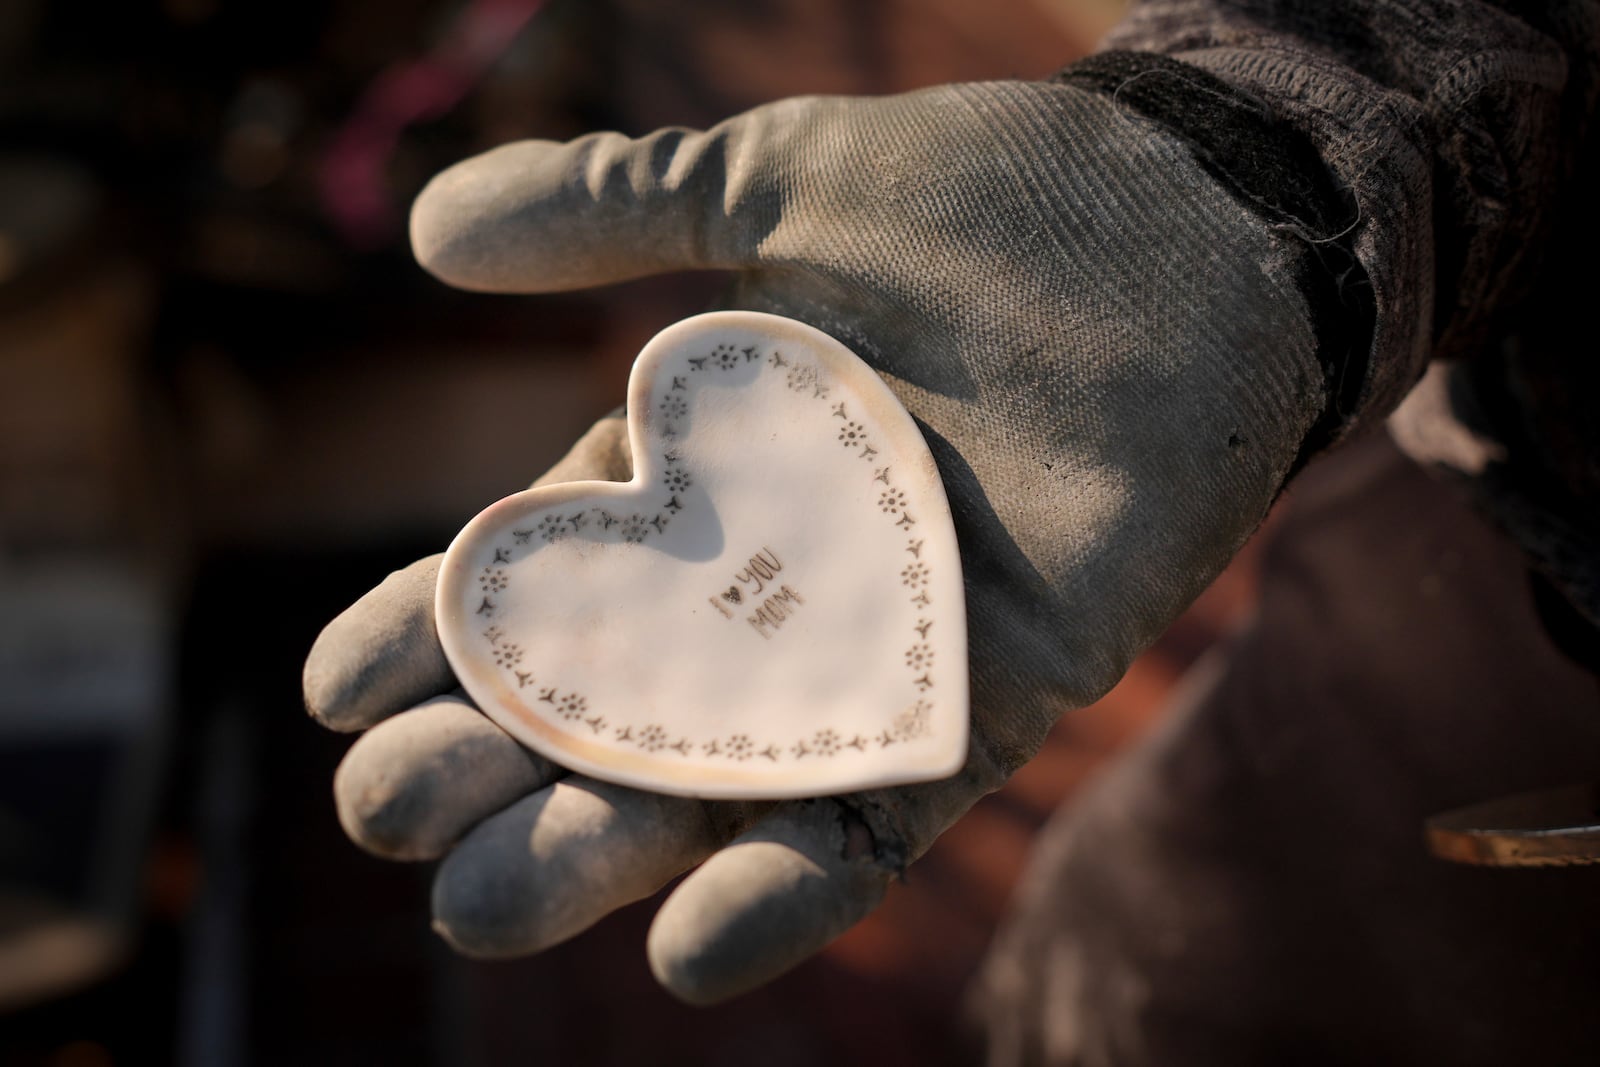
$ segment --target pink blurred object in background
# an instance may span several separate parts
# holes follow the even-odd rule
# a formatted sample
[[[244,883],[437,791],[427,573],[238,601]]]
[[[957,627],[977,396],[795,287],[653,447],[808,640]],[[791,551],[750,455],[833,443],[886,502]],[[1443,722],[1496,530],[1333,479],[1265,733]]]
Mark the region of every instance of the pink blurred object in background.
[[[462,9],[438,45],[421,59],[396,61],[372,81],[322,156],[318,174],[319,195],[323,208],[348,243],[365,250],[383,244],[396,228],[399,217],[386,180],[386,170],[404,130],[415,123],[444,116],[468,94],[494,62],[506,52],[535,13],[543,6],[544,0],[474,0]]]

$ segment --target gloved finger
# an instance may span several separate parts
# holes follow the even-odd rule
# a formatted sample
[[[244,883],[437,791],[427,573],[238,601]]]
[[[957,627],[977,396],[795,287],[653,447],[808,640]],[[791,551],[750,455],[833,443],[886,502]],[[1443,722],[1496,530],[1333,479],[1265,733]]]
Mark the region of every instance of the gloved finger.
[[[531,954],[576,935],[615,909],[653,893],[672,878],[705,858],[745,823],[745,805],[720,804],[643,792],[575,775],[526,798],[480,824],[463,838],[440,865],[433,889],[434,928],[460,952],[483,959]]]
[[[987,744],[974,736],[962,770],[944,780],[781,804],[683,881],[658,912],[649,935],[648,954],[656,978],[680,999],[699,1004],[717,1002],[763,984],[817,952],[880,904],[889,881],[980,798],[1005,782],[1007,762],[997,762]]]
[[[615,133],[597,133],[566,143],[526,141],[503,146],[463,162],[437,175],[416,199],[411,216],[412,249],[421,265],[449,284],[468,289],[499,292],[545,292],[579,288],[674,270],[733,268],[749,263],[762,237],[776,224],[781,199],[775,185],[777,168],[762,165],[764,144],[771,138],[789,136],[785,115],[806,102],[784,101],[731,119],[705,132],[665,128],[638,140]]]
[[[396,713],[454,689],[457,684],[438,639],[434,613],[435,588],[442,555],[434,555],[394,573],[326,626],[314,643],[303,670],[303,691],[308,712],[327,727],[342,731],[362,730]],[[590,479],[625,480],[632,474],[625,418],[618,413],[599,420],[536,484]]]
[[[808,958],[869,913],[881,902],[894,869],[877,861],[871,834],[846,806],[832,798],[784,803],[692,873],[671,895],[655,917],[646,947],[653,974],[671,993],[692,1004],[711,1004],[764,984]]]
[[[357,740],[338,767],[333,783],[340,822],[353,841],[374,854],[391,859],[423,860],[439,858],[459,837],[485,818],[558,779],[566,771],[520,745],[459,693],[437,698],[380,723]]]
[[[439,641],[434,616],[434,595],[442,554],[428,557],[392,574],[328,624],[315,641],[303,669],[303,691],[308,712],[326,726],[343,732],[364,729],[396,712],[453,689],[456,683]]]

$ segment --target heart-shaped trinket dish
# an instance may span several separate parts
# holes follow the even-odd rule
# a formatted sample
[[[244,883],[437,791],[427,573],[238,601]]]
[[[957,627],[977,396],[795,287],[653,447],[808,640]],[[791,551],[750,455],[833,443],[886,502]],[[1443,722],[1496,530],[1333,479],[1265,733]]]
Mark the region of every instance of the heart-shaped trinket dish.
[[[847,348],[820,331],[789,319],[748,312],[718,312],[684,320],[653,338],[635,362],[627,392],[632,480],[551,484],[503,498],[474,518],[451,544],[439,578],[436,609],[440,639],[459,680],[481,709],[518,740],[564,766],[601,779],[658,792],[709,798],[785,799],[926,780],[954,774],[965,758],[968,728],[966,620],[962,576],[950,510],[935,463],[915,423],[881,379]]]

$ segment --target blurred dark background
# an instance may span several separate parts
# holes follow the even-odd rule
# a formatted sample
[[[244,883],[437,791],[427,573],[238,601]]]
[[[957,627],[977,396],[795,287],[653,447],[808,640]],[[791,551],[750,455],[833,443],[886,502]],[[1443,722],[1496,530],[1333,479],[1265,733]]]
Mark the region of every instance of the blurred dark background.
[[[1105,701],[1061,724],[1042,756],[1004,792],[984,802],[892,891],[887,905],[819,958],[763,991],[714,1010],[685,1009],[653,986],[642,954],[651,901],[534,960],[486,966],[455,958],[427,929],[428,869],[377,862],[345,842],[334,819],[329,778],[348,740],[319,731],[300,710],[299,664],[321,624],[396,566],[437,550],[483,505],[523,486],[621,397],[631,357],[656,330],[709,304],[716,278],[663,279],[561,297],[495,298],[450,292],[413,266],[405,240],[406,206],[429,176],[465,155],[520,137],[564,138],[600,126],[638,134],[662,124],[702,125],[769,99],[802,92],[882,93],[958,79],[1043,76],[1090,48],[1120,11],[1120,0],[698,0],[668,5],[635,0],[251,0],[0,0],[0,1063],[84,1067],[114,1064],[502,1064],[963,1064],[976,1056],[961,997],[1042,821],[1090,772],[1146,728],[1170,682],[1251,600],[1249,553]]]

